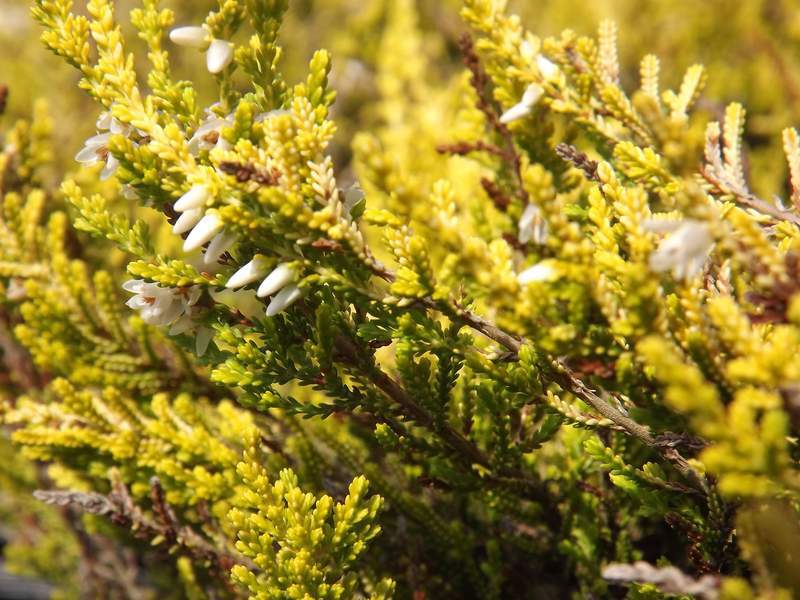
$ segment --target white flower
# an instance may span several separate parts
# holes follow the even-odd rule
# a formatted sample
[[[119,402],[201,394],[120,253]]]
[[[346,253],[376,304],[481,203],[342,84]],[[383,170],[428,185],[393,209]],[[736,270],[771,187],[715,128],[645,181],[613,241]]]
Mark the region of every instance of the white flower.
[[[202,356],[206,352],[208,345],[214,334],[213,330],[196,321],[193,314],[197,312],[196,304],[202,293],[202,289],[198,286],[193,286],[186,288],[164,288],[155,283],[147,282],[143,280],[129,280],[122,285],[125,290],[135,294],[126,304],[133,309],[138,311],[142,319],[148,324],[156,326],[170,326],[167,333],[171,336],[194,332],[195,336],[195,349],[198,356]]]
[[[173,207],[175,211],[182,212],[192,209],[202,208],[210,198],[210,194],[208,188],[203,185],[195,185],[180,197],[178,201],[176,201]]]
[[[111,135],[121,134],[126,136],[130,135],[131,127],[123,124],[113,117],[110,111],[105,111],[99,115],[96,124],[97,134],[86,140],[84,147],[75,155],[75,160],[83,165],[88,166],[98,163],[104,163],[105,166],[101,173],[101,180],[106,180],[114,174],[119,165],[118,160],[108,151],[108,145]]]
[[[93,136],[86,141],[83,148],[76,154],[75,160],[85,166],[89,166],[101,162],[105,165],[101,173],[101,180],[105,180],[112,176],[120,164],[110,153],[108,149],[108,144],[111,134],[107,132]]]
[[[225,140],[221,134],[223,128],[231,126],[233,122],[232,118],[228,117],[223,119],[212,114],[205,120],[201,124],[189,140],[189,147],[190,153],[196,156],[201,152],[217,148],[224,150],[230,149],[230,144]]]
[[[552,281],[557,279],[560,275],[553,260],[543,260],[518,274],[517,279],[521,285],[527,285],[531,283]]]
[[[206,54],[207,64],[208,71],[213,74],[217,74],[221,72],[232,62],[234,54],[234,47],[232,43],[224,40],[214,39],[211,43]]]
[[[132,185],[128,184],[124,184],[122,187],[122,194],[125,199],[130,200],[136,200],[140,198],[137,190]]]
[[[212,213],[205,215],[205,206],[211,198],[211,193],[205,185],[194,185],[179,198],[172,207],[176,212],[181,213],[173,226],[173,233],[180,235],[192,230],[184,244],[184,251],[190,252],[209,242],[203,256],[203,264],[207,266],[213,265],[238,239],[236,235],[221,230],[222,226],[217,216]]]
[[[543,87],[535,83],[528,86],[520,102],[505,111],[500,118],[500,123],[507,124],[523,118],[528,115],[544,93]]]
[[[195,351],[198,356],[203,356],[207,350],[208,346],[214,335],[214,330],[208,327],[201,326],[197,329],[195,341]]]
[[[202,217],[189,234],[184,243],[183,248],[183,252],[190,252],[201,247],[213,238],[219,233],[223,226],[218,216],[212,212]]]
[[[225,40],[213,38],[203,27],[193,26],[184,26],[173,29],[170,33],[170,39],[175,43],[183,46],[206,50],[207,69],[213,74],[217,74],[223,71],[233,60],[233,44]]]
[[[233,289],[243,287],[260,279],[265,275],[268,268],[264,258],[260,256],[256,256],[232,275],[226,284],[226,288]]]
[[[519,220],[519,233],[518,238],[521,243],[525,244],[531,241],[539,245],[543,245],[547,242],[548,234],[548,228],[546,222],[541,215],[541,211],[536,205],[529,203],[523,212]]]
[[[253,290],[237,290],[226,289],[219,291],[210,291],[210,295],[215,302],[222,304],[237,311],[247,318],[252,320],[262,314],[263,310],[263,303],[259,301]]]
[[[157,326],[164,326],[173,324],[186,314],[189,308],[195,305],[201,294],[201,288],[194,286],[187,288],[176,288],[162,287],[155,283],[147,282],[143,280],[129,280],[122,285],[123,289],[134,294],[125,304],[138,312],[146,323]]]
[[[223,231],[215,236],[209,243],[203,256],[203,263],[208,266],[218,262],[221,256],[231,248],[238,240],[238,235]]]
[[[303,294],[301,289],[296,284],[290,284],[285,287],[278,293],[274,297],[268,306],[266,312],[266,316],[271,317],[276,315],[281,312],[302,297]]]
[[[204,213],[202,208],[197,208],[184,211],[176,221],[173,227],[173,233],[180,235],[192,229],[202,218]]]
[[[560,71],[558,66],[543,55],[539,54],[536,59],[539,72],[546,81],[554,81],[558,79]]]
[[[183,26],[171,30],[169,36],[172,42],[182,46],[204,49],[208,48],[210,41],[210,37],[208,33],[203,27],[197,26]]]
[[[257,296],[262,297],[271,296],[292,282],[293,282],[296,276],[295,270],[287,263],[280,263],[262,282],[257,291]]]
[[[110,111],[106,111],[100,114],[96,122],[96,129],[100,132],[109,132],[113,134],[121,134],[128,135],[130,132],[130,126],[123,124],[114,117]]]
[[[651,269],[657,272],[671,271],[676,279],[690,279],[701,272],[714,243],[714,239],[706,223],[698,220],[686,219],[687,220],[670,222],[661,220],[656,220],[645,223],[645,229],[656,232],[671,231],[670,235],[662,241],[656,250],[650,255],[649,264]]]

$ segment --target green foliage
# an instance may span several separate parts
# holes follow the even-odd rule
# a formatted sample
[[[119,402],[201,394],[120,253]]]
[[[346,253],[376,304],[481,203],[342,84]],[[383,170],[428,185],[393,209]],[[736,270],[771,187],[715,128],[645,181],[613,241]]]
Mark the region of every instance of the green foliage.
[[[298,485],[297,476],[289,469],[282,470],[277,481],[271,484],[267,473],[250,451],[236,468],[246,489],[228,516],[232,526],[238,530],[236,548],[254,561],[254,570],[240,565],[232,570],[233,581],[248,588],[251,598],[313,597],[318,598],[352,598],[358,583],[356,573],[351,570],[352,564],[366,548],[366,544],[381,531],[374,522],[383,502],[379,496],[365,497],[369,485],[364,477],[358,477],[348,486],[348,494],[343,503],[335,504],[330,496],[315,497],[310,493],[304,493]],[[369,597],[381,598],[391,594],[394,584],[387,580],[379,583],[376,592]]]
[[[797,113],[793,81],[800,69],[788,52],[797,39],[781,2],[693,7],[692,27],[729,18],[733,33],[751,23],[790,101],[746,113],[743,103],[715,104],[714,98],[752,96],[764,69],[756,58],[741,71],[745,89],[719,87],[724,64],[696,65],[702,35],[660,64],[641,26],[598,19],[596,37],[566,29],[558,38],[536,36],[498,0],[447,1],[434,10],[419,1],[370,0],[353,20],[345,0],[305,2],[306,20],[286,0],[220,0],[212,11],[145,0],[126,17],[113,0],[36,0],[31,9],[45,47],[74,68],[100,115],[77,160],[86,168],[65,173],[51,134],[60,131],[41,104],[4,134],[0,156],[0,387],[5,428],[18,449],[0,445],[4,458],[23,461],[5,512],[29,513],[45,532],[31,544],[12,539],[7,555],[15,570],[51,579],[65,595],[105,597],[398,598],[612,597],[624,584],[630,597],[787,598],[798,594],[798,382],[800,378],[800,141],[788,124]],[[66,574],[79,560],[77,548],[110,548],[107,568],[80,582]],[[334,51],[303,52],[317,26],[330,37]],[[448,40],[457,9],[469,33]],[[542,27],[557,20],[549,3],[540,3]],[[666,18],[660,1],[641,12]],[[616,2],[622,14],[637,3]]]

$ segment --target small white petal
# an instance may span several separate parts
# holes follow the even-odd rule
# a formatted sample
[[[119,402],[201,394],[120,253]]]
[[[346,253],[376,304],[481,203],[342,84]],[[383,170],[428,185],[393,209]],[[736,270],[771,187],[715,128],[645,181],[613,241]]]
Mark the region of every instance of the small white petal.
[[[116,118],[112,117],[109,128],[110,133],[115,134],[123,134],[127,135],[129,133],[130,127],[122,123],[118,120]]]
[[[196,325],[189,315],[185,314],[173,323],[168,331],[168,335],[172,336],[181,334],[186,332],[190,330]]]
[[[122,288],[126,291],[137,294],[142,292],[146,283],[144,280],[138,279],[132,279],[128,280],[122,284]]]
[[[539,85],[534,83],[528,86],[524,94],[521,102],[532,107],[537,103],[544,93],[544,89]]]
[[[100,114],[96,122],[96,129],[102,131],[108,131],[111,127],[113,117],[112,116],[110,111],[105,111]]]
[[[189,288],[188,293],[183,295],[183,300],[187,307],[190,307],[196,304],[202,294],[202,289],[198,286],[193,286]]]
[[[533,45],[527,40],[523,40],[520,45],[520,53],[523,58],[527,62],[532,63],[535,59],[535,53]]]
[[[214,149],[225,151],[231,150],[232,146],[229,141],[220,135],[215,145],[214,144]]]
[[[644,221],[642,225],[645,231],[656,233],[671,233],[677,230],[684,222],[680,220],[651,218]]]
[[[100,177],[101,180],[104,181],[111,177],[116,171],[119,166],[119,162],[116,158],[109,154],[105,166],[101,172]]]
[[[532,106],[521,102],[506,110],[500,118],[500,122],[504,124],[508,124],[523,118],[530,114]]]
[[[540,73],[545,80],[552,81],[558,78],[560,70],[558,66],[541,54],[537,58],[537,65]]]
[[[287,110],[283,109],[276,109],[266,112],[260,113],[254,118],[254,122],[262,122],[270,119],[273,117],[291,114],[291,112]]]
[[[197,225],[203,217],[203,208],[197,208],[195,209],[187,210],[180,215],[173,227],[173,233],[180,235],[188,231]]]
[[[204,140],[196,135],[189,140],[188,145],[190,154],[194,156],[198,155],[202,150],[208,149],[205,144]]]
[[[109,139],[110,141],[111,134],[107,132],[94,135],[85,141],[85,145],[88,147],[101,148],[107,146]]]
[[[535,282],[540,282],[551,281],[558,278],[559,274],[550,261],[545,260],[538,263],[518,274],[518,282],[522,285],[526,285]]]
[[[222,223],[216,214],[211,213],[204,216],[193,229],[185,241],[183,247],[183,252],[190,252],[199,248],[212,239],[222,228]]]
[[[252,320],[256,319],[263,311],[263,304],[256,296],[254,290],[235,290],[226,289],[219,291],[210,290],[210,295],[214,301],[229,307],[239,312],[246,317]]]
[[[89,146],[85,146],[75,155],[74,160],[85,165],[90,165],[99,162],[101,159],[99,152],[98,154],[99,147],[95,146]]]
[[[233,246],[237,242],[238,236],[232,233],[227,233],[223,231],[215,236],[208,245],[203,257],[203,263],[206,265],[211,265],[218,262],[219,258]]]
[[[220,131],[224,126],[232,124],[232,121],[215,116],[212,116],[201,124],[195,132],[195,136],[199,136],[202,137],[213,131]]]
[[[233,289],[239,288],[254,282],[263,277],[266,270],[266,266],[263,259],[256,257],[243,266],[232,275],[226,284],[226,288]]]
[[[162,313],[158,325],[164,325],[171,324],[183,314],[185,309],[182,302],[174,298],[165,308]]]
[[[203,207],[209,199],[210,195],[207,187],[203,185],[195,185],[180,197],[175,203],[173,207],[176,212],[183,212],[190,209],[195,209]]]
[[[268,306],[266,312],[266,316],[271,317],[281,312],[302,297],[303,294],[301,289],[297,285],[291,284],[282,289],[272,300]]]
[[[146,301],[143,295],[138,294],[128,299],[125,303],[129,308],[136,310],[142,309],[150,305],[152,303]]]
[[[658,272],[672,271],[673,276],[677,279],[685,279],[693,277],[702,272],[706,259],[714,243],[714,239],[705,222],[688,219],[679,222],[680,226],[659,244],[658,248],[650,255],[649,264],[652,270]]]
[[[215,39],[211,42],[206,55],[208,71],[213,74],[217,74],[224,70],[232,61],[234,52],[234,47],[232,43],[224,40]]]
[[[260,285],[257,291],[257,296],[262,298],[276,293],[294,280],[296,275],[294,269],[286,263],[282,263],[275,268],[263,281]]]
[[[344,197],[343,206],[345,213],[350,217],[352,209],[364,199],[365,194],[362,188],[356,183],[349,187],[343,194]]]
[[[195,26],[184,26],[173,29],[169,35],[171,41],[176,44],[183,46],[204,49],[208,47],[208,33],[203,27]]]
[[[537,218],[539,218],[541,213],[540,209],[535,204],[529,203],[524,210],[519,220],[518,225],[520,230],[526,229],[531,227]]]
[[[232,120],[223,119],[216,116],[212,115],[199,126],[189,141],[189,150],[193,155],[197,155],[200,151],[209,150],[215,146],[207,138],[212,132],[220,133],[223,127],[232,125]],[[219,140],[223,137],[219,135],[216,141],[216,145],[219,145]]]
[[[203,356],[206,352],[210,342],[214,336],[214,330],[207,327],[201,327],[197,332],[195,349],[198,356]]]

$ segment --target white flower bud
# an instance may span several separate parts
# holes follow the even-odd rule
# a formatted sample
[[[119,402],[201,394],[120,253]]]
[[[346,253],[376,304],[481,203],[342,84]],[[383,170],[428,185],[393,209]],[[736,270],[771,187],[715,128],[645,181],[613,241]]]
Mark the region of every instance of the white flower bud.
[[[687,219],[680,222],[680,226],[675,229],[667,238],[663,240],[655,251],[650,255],[649,264],[652,270],[658,272],[672,271],[673,275],[676,279],[689,279],[702,272],[704,265],[714,243],[714,239],[706,223],[698,220]],[[652,228],[655,223],[646,223]]]
[[[274,294],[293,281],[295,277],[295,272],[293,268],[286,263],[280,263],[263,281],[257,291],[257,296],[262,298]]]
[[[210,242],[203,256],[203,263],[206,265],[211,265],[217,262],[221,256],[231,248],[236,242],[238,238],[235,233],[227,233],[223,231],[223,232],[217,234]]]
[[[226,288],[233,289],[239,288],[254,282],[264,277],[267,267],[264,260],[259,257],[255,257],[232,275],[226,284]]]
[[[522,97],[521,101],[504,112],[500,119],[500,123],[507,124],[525,117],[530,113],[545,91],[540,85],[534,83],[528,86]]]
[[[559,275],[552,262],[548,260],[544,260],[532,266],[517,275],[518,282],[522,285],[525,285],[536,282],[542,282],[551,281],[557,279]]]
[[[174,43],[182,46],[191,47],[202,49],[206,49],[209,45],[209,37],[208,33],[203,27],[195,26],[184,26],[173,29],[169,34],[170,40]]]
[[[185,241],[183,247],[183,252],[190,252],[199,248],[208,242],[222,229],[223,225],[218,216],[214,212],[204,216],[195,226]]]
[[[547,223],[541,215],[541,211],[536,205],[529,203],[526,207],[521,216],[518,223],[519,231],[518,237],[520,242],[525,244],[531,241],[541,245],[547,243],[548,233]]]
[[[196,354],[201,357],[205,354],[210,342],[214,336],[214,330],[207,327],[200,327],[196,334],[195,346]]]
[[[504,112],[500,118],[500,122],[504,124],[508,124],[523,118],[530,114],[532,107],[521,102],[520,102]]]
[[[528,86],[525,91],[521,102],[528,105],[532,107],[537,103],[544,93],[544,89],[540,85],[533,83]]]
[[[233,58],[234,45],[228,41],[215,39],[211,42],[206,55],[208,71],[213,74],[217,74],[223,71],[231,62]]]
[[[550,60],[541,54],[537,55],[537,66],[543,78],[548,81],[553,81],[558,78],[560,71],[558,66]]]
[[[195,185],[182,195],[175,203],[173,207],[176,212],[183,212],[191,209],[195,209],[203,207],[209,199],[210,195],[207,187],[203,185]]]
[[[180,235],[192,229],[200,221],[203,216],[203,209],[199,208],[187,210],[182,213],[173,226],[173,234]]]
[[[272,300],[268,306],[266,312],[266,316],[271,317],[276,315],[281,312],[302,297],[302,291],[298,286],[291,284],[282,289]]]

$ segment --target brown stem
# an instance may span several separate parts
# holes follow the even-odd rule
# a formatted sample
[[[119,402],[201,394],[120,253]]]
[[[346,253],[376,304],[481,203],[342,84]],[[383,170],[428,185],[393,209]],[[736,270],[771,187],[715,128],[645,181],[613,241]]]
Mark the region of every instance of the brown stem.
[[[540,482],[531,478],[522,471],[515,469],[496,469],[487,455],[478,447],[445,422],[438,421],[418,404],[412,396],[396,381],[379,368],[366,364],[360,359],[358,349],[355,344],[344,336],[339,336],[336,341],[336,350],[339,358],[352,365],[362,367],[372,383],[394,402],[401,407],[406,415],[424,427],[436,433],[459,457],[466,458],[470,464],[476,464],[488,470],[487,479],[498,485],[524,487],[529,498],[545,504],[552,504],[552,499],[542,487]]]
[[[787,221],[800,228],[800,216],[791,211],[784,210],[760,198],[745,188],[726,179],[724,181],[719,175],[713,166],[705,165],[700,170],[701,175],[722,194],[730,194],[734,196],[739,203],[760,213],[770,216],[779,221]]]
[[[680,473],[689,479],[696,490],[705,493],[707,488],[705,481],[689,464],[673,446],[662,444],[652,433],[649,428],[636,422],[593,391],[560,359],[553,359],[547,374],[563,388],[588,403],[603,416],[622,428],[631,435],[659,452],[664,458],[673,463]],[[516,356],[526,340],[508,334],[487,320],[457,306],[454,316],[463,323],[502,345]],[[428,307],[442,310],[432,301],[425,301]],[[445,306],[446,315],[451,312]]]
[[[228,581],[227,574],[232,566],[240,563],[252,569],[256,567],[245,557],[224,552],[209,542],[192,529],[179,523],[172,510],[166,503],[160,485],[157,481],[152,483],[152,495],[155,520],[145,515],[141,509],[135,505],[126,487],[120,482],[114,482],[114,491],[107,496],[93,492],[36,490],[33,495],[38,499],[52,505],[77,507],[89,513],[107,517],[115,524],[134,531],[136,536],[153,538],[162,537],[171,543],[179,546],[193,557],[210,563],[218,571],[224,582]]]

